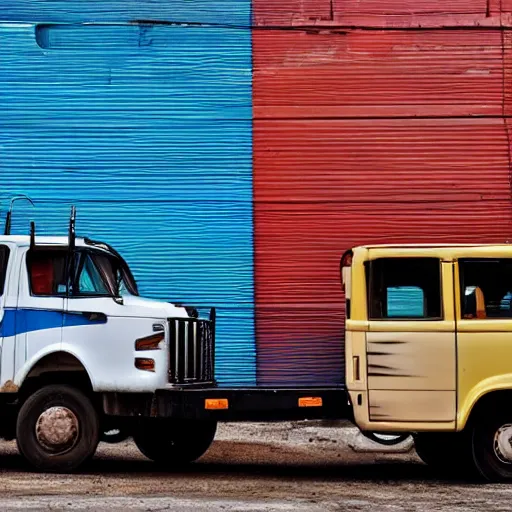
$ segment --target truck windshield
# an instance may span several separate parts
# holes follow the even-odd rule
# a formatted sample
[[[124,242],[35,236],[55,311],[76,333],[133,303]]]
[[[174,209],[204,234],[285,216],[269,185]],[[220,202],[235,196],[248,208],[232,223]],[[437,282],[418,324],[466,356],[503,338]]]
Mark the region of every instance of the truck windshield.
[[[138,295],[138,291],[136,283],[127,264],[121,258],[116,255],[98,251],[94,251],[94,260],[107,284],[112,293],[117,295],[118,294],[122,296],[129,295]]]

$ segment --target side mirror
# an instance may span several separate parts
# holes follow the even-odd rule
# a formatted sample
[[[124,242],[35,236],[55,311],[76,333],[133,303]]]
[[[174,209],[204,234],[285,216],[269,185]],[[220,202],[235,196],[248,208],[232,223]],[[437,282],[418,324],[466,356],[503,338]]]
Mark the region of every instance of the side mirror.
[[[116,275],[115,288],[115,295],[112,299],[118,304],[123,306],[124,302],[123,298],[120,293],[120,289],[122,280],[122,276],[119,270]]]
[[[119,296],[114,296],[113,298],[114,302],[120,305],[124,305],[124,302],[123,297]]]

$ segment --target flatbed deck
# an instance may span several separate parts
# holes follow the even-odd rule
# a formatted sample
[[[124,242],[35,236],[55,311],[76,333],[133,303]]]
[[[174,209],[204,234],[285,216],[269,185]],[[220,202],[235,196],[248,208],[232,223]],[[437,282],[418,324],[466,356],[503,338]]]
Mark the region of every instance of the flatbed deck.
[[[341,387],[303,388],[234,388],[230,387],[186,388],[167,390],[160,390],[150,395],[105,393],[103,399],[104,412],[110,415],[121,416],[164,417],[195,419],[210,419],[220,421],[248,421],[265,422],[269,421],[316,420],[322,419],[329,420],[351,419],[352,411],[346,389]]]

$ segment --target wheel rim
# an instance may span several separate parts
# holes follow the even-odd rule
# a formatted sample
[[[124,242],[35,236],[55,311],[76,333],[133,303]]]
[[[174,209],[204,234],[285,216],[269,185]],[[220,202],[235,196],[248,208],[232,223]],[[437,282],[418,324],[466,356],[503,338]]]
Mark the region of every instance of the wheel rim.
[[[409,436],[409,434],[393,434],[385,433],[367,432],[363,432],[363,435],[372,441],[378,443],[382,445],[390,446],[394,446],[400,444],[406,440]]]
[[[51,454],[62,454],[72,449],[77,444],[79,433],[79,423],[77,417],[71,409],[61,406],[55,406],[43,411],[36,422],[36,438],[41,447]]]
[[[507,424],[500,427],[495,434],[494,439],[494,451],[497,458],[502,462],[506,464],[512,464],[512,424]]]
[[[404,438],[404,436],[398,435],[385,434],[377,433],[373,433],[373,436],[380,441],[385,442],[401,442]]]

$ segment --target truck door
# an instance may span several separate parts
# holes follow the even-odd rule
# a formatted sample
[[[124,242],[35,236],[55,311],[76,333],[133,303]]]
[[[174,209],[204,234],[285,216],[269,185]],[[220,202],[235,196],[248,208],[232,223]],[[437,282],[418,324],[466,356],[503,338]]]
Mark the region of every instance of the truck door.
[[[135,340],[153,333],[154,320],[137,317],[137,311],[114,300],[111,287],[105,269],[108,264],[108,258],[97,251],[80,250],[75,255],[75,277],[72,294],[67,300],[63,332],[63,350],[73,354],[88,367],[94,380],[93,385],[97,391],[133,391],[133,389],[122,388],[121,381],[125,383],[131,380],[132,386],[136,385],[138,375],[134,363],[134,352],[126,349],[127,345],[134,348]],[[134,374],[132,380],[127,373],[131,370]]]
[[[370,260],[367,264],[369,331],[367,335],[367,348],[369,411],[370,421],[395,422],[454,422],[456,415],[456,339],[453,280],[454,264],[437,257],[416,257],[388,252],[384,249],[370,250]]]
[[[17,307],[15,313],[15,329],[16,337],[14,346],[4,344],[4,353],[8,350],[12,356],[10,366],[10,377],[3,375],[2,380],[13,377],[27,362],[45,351],[59,351],[62,338],[62,326],[64,311],[66,250],[60,248],[39,246],[35,249],[31,249],[22,255],[17,275],[19,279]],[[7,364],[2,368],[7,370]]]
[[[14,341],[12,337],[14,334],[14,315],[12,314],[6,313],[6,295],[7,297],[6,288],[10,255],[10,249],[6,244],[1,244],[0,247],[0,362],[1,360],[2,350],[4,346],[4,338],[11,338],[11,343]],[[2,379],[1,363],[0,365],[0,382]]]
[[[458,262],[460,293],[457,294],[460,302],[457,306],[459,319],[457,325],[459,377],[458,401],[461,420],[468,414],[474,401],[483,393],[510,383],[512,352],[511,334],[512,330],[512,260],[503,249],[493,256],[488,253],[483,257],[461,258]]]

